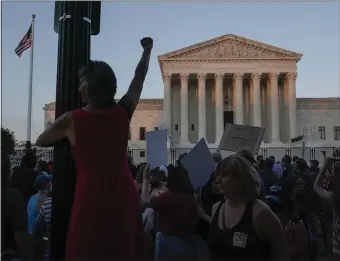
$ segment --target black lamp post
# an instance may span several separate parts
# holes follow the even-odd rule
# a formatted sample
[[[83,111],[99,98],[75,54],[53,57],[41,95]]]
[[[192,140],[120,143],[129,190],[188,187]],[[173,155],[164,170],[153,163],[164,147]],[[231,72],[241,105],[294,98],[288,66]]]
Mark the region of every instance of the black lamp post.
[[[90,49],[91,31],[95,30],[93,34],[99,34],[100,2],[82,1],[64,1],[60,2],[55,2],[55,19],[54,30],[59,34],[58,43],[58,56],[55,118],[57,118],[66,112],[82,107],[77,90],[79,85],[78,75],[78,71],[90,57]],[[65,140],[55,145],[54,150],[54,175],[52,197],[52,216],[51,239],[51,260],[63,260],[65,253],[65,246],[73,199],[76,178],[74,164],[71,155],[69,143]],[[95,18],[93,22],[91,24],[91,18]]]

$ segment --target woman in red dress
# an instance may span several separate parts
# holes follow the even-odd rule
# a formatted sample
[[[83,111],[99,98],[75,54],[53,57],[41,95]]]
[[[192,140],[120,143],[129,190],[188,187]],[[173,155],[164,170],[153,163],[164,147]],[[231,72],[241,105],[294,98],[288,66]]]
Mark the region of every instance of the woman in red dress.
[[[143,241],[143,234],[142,219],[138,204],[135,186],[128,167],[127,153],[128,133],[131,118],[138,103],[148,69],[153,42],[152,38],[144,38],[140,41],[144,51],[135,71],[135,75],[127,92],[117,104],[114,99],[117,87],[115,74],[109,65],[100,61],[89,61],[79,72],[80,84],[79,91],[86,106],[80,109],[68,112],[56,119],[52,126],[43,132],[36,141],[37,146],[49,146],[59,140],[67,138],[72,146],[72,151],[77,171],[77,178],[75,196],[67,239],[65,256],[67,260],[125,260],[138,258],[142,257]]]

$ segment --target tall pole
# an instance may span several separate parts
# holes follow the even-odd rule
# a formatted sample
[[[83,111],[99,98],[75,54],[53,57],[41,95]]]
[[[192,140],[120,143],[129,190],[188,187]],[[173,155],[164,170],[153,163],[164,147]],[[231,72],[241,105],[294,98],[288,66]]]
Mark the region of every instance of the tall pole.
[[[301,154],[302,152],[301,158],[303,158],[304,160],[305,155],[306,141],[306,136],[304,135],[300,136],[302,137],[302,147]]]
[[[32,14],[31,35],[32,33],[31,40],[31,46],[30,65],[30,75],[29,84],[28,101],[28,105],[27,124],[27,142],[31,142],[31,138],[32,114],[32,102],[33,82],[33,67],[34,47],[34,28],[35,18],[35,14]]]
[[[55,118],[59,117],[66,112],[82,107],[78,92],[79,83],[78,71],[90,57],[90,42],[91,32],[90,23],[91,1],[62,1],[61,6],[62,14],[59,20],[58,58],[57,73],[56,98],[56,107]],[[76,177],[74,164],[71,154],[69,142],[65,140],[55,145],[54,150],[54,175],[52,195],[53,202],[52,207],[51,253],[51,260],[64,260],[65,250],[65,246],[73,201]]]

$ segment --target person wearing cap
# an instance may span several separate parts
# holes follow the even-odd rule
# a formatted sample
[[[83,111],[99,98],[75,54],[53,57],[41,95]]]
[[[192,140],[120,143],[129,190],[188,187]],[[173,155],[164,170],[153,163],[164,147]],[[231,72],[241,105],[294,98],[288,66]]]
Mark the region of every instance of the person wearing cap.
[[[48,197],[48,193],[51,191],[52,187],[51,180],[52,182],[52,175],[40,174],[35,180],[34,185],[38,192],[30,198],[27,205],[28,223],[28,231],[31,235],[33,232],[35,227],[39,209],[43,203]]]

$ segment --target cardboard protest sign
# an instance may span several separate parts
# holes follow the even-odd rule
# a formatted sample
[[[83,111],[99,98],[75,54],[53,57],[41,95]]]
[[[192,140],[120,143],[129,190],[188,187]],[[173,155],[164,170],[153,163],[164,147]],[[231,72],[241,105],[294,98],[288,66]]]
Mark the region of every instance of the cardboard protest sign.
[[[168,155],[167,144],[168,134],[168,130],[157,130],[155,131],[151,131],[146,133],[146,142],[147,162],[152,170],[152,168],[155,168],[163,165],[167,165]]]
[[[221,150],[236,152],[242,148],[247,148],[251,150],[254,155],[258,154],[259,149],[265,132],[265,128],[251,126],[243,125],[231,124],[227,123],[225,127],[224,133],[219,145],[218,149]]]
[[[203,137],[195,146],[181,161],[182,166],[186,168],[187,170],[192,184],[195,189],[204,187],[203,186],[207,183],[209,179],[211,174],[215,171],[215,163]]]

